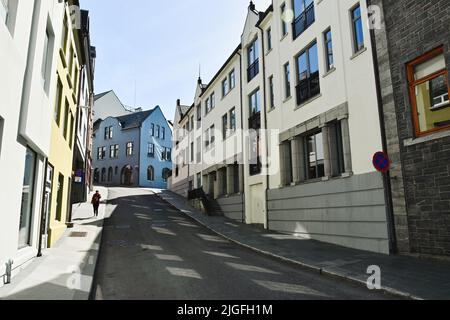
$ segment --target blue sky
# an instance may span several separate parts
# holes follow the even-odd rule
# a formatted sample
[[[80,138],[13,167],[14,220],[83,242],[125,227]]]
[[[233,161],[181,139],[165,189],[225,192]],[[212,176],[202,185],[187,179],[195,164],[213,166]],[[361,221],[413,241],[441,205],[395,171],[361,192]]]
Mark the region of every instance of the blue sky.
[[[121,1],[117,0],[80,0],[82,8],[90,11],[91,23],[91,42],[97,49],[95,89],[96,94],[113,89],[125,105],[134,106],[136,99],[136,105],[148,109],[160,105],[168,119],[173,119],[176,99],[180,98],[184,104],[192,104],[200,65],[203,82],[208,82],[219,69],[239,43],[247,12],[249,0],[180,0],[176,1],[144,0]],[[264,12],[271,0],[254,0],[257,9]]]

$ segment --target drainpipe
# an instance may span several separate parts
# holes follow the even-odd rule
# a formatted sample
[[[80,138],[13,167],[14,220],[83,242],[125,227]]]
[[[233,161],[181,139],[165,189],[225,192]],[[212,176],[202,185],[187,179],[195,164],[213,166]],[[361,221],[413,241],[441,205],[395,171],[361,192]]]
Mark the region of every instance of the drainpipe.
[[[11,283],[12,273],[12,266],[14,262],[14,261],[10,259],[6,264],[6,279],[5,284],[9,284]]]
[[[380,76],[378,67],[379,65],[377,52],[375,32],[373,28],[370,28],[370,36],[372,48],[373,64],[376,83],[377,101],[380,127],[381,131],[381,136],[383,151],[388,154],[386,131],[384,120],[384,112],[383,107]],[[389,240],[389,248],[390,254],[395,254],[398,252],[396,234],[394,220],[391,181],[390,172],[382,173],[383,177],[384,190],[386,205],[386,209]],[[365,0],[368,8],[372,5],[372,0]]]
[[[265,64],[265,48],[264,31],[258,24],[257,27],[261,32],[261,42],[262,66],[263,86],[262,90],[263,94],[264,108],[263,107],[264,113],[264,126],[265,130],[264,131],[266,146],[266,170],[269,168],[268,165],[269,153],[267,145],[268,144],[267,127],[267,106],[266,87]],[[269,228],[268,204],[269,179],[269,175],[266,171],[266,179],[265,199],[266,221],[267,230]]]

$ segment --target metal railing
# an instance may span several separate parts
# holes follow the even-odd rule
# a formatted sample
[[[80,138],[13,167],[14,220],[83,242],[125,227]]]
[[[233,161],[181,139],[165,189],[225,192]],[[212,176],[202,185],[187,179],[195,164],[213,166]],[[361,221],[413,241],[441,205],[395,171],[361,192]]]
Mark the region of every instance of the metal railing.
[[[257,59],[248,67],[247,72],[247,77],[249,83],[255,76],[259,74],[259,59]]]
[[[295,19],[293,23],[293,38],[294,40],[300,35],[310,26],[314,23],[315,19],[314,2],[313,2],[297,17]]]
[[[305,79],[300,81],[296,88],[297,101],[297,105],[299,105],[305,102],[311,98],[319,94],[320,94],[320,88],[319,73],[317,70],[317,72],[310,74],[310,76]]]

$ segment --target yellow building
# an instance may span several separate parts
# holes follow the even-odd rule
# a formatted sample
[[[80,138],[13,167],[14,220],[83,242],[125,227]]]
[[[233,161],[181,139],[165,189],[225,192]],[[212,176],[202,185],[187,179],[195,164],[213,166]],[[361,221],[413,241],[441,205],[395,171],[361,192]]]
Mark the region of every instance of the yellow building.
[[[71,204],[70,198],[73,172],[72,172],[74,141],[77,111],[81,54],[79,54],[80,50],[78,35],[79,30],[72,25],[72,20],[69,13],[69,7],[72,1],[69,1],[64,12],[63,29],[57,67],[57,87],[55,108],[52,124],[51,146],[48,161],[48,174],[47,181],[51,181],[51,194],[49,195],[50,203],[50,212],[48,230],[48,246],[51,247],[59,240],[66,230]]]

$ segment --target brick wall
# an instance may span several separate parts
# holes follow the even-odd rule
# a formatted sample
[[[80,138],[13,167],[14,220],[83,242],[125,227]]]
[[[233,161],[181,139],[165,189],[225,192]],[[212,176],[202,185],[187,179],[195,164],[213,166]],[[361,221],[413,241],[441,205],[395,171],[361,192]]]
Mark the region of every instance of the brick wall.
[[[428,141],[418,143],[415,139],[406,73],[406,64],[421,55],[443,44],[448,70],[450,65],[450,2],[446,0],[383,0],[389,55],[389,59],[397,126],[402,171],[407,211],[407,218],[410,252],[415,253],[441,255],[450,255],[450,134],[441,134],[437,137]],[[387,124],[388,141],[396,133]]]

